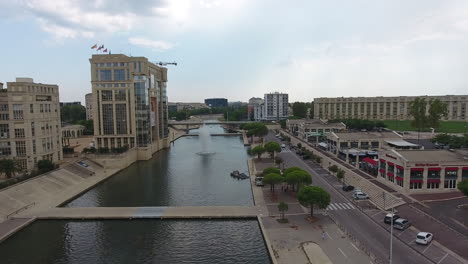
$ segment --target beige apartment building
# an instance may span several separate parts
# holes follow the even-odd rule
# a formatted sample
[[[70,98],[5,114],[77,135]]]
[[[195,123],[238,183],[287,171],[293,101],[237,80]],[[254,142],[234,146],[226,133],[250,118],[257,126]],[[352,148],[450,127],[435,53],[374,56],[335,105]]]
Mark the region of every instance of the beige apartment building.
[[[92,93],[89,93],[85,95],[86,114],[86,120],[93,120],[93,98]]]
[[[151,158],[152,154],[161,149],[169,146],[168,113],[166,86],[167,78],[167,69],[156,65],[150,62],[144,57],[131,57],[121,54],[93,55],[90,60],[91,72],[94,131],[95,143],[97,148],[114,148],[126,146],[138,149],[138,159],[143,160]]]
[[[16,82],[8,82],[6,89],[0,82],[0,158],[14,158],[22,169],[26,171],[30,171],[34,169],[39,160],[46,159],[56,162],[63,158],[62,152],[61,129],[59,97],[59,89],[57,85],[34,83],[32,78],[16,78]]]
[[[425,98],[428,102],[432,99],[438,99],[448,104],[448,115],[442,120],[468,121],[468,95],[448,95],[444,96],[410,96],[388,97],[349,97],[327,98],[318,98],[314,99],[314,119],[354,119],[387,120],[408,120],[413,118],[409,114],[409,104],[416,98]]]

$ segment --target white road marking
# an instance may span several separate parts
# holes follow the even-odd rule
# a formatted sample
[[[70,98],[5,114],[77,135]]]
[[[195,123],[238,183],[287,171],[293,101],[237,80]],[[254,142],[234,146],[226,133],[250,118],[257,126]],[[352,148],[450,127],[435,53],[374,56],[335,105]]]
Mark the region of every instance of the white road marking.
[[[350,242],[353,247],[358,251],[360,250],[351,242]]]
[[[329,238],[333,240],[333,238],[327,233],[329,232],[325,232],[325,233]]]
[[[333,204],[328,205],[332,208],[330,209],[333,210],[338,209],[333,205],[335,204]]]
[[[407,228],[405,229],[404,230],[400,232],[401,233],[397,235],[400,236],[408,229],[410,228]]]
[[[340,209],[342,209],[338,203],[336,203],[335,206]]]
[[[347,209],[352,209],[349,205],[348,203],[343,203],[343,206]]]
[[[376,213],[371,216],[372,218],[377,215],[383,212],[381,211],[380,211]]]
[[[431,242],[427,247],[422,253],[424,253],[429,249],[432,244]]]
[[[355,209],[355,207],[350,203],[347,204],[352,208],[350,209]]]
[[[438,264],[442,262],[448,255],[448,253],[446,253],[446,255],[440,259],[437,263]]]
[[[347,258],[347,256],[339,247],[338,250],[342,253],[345,258]]]

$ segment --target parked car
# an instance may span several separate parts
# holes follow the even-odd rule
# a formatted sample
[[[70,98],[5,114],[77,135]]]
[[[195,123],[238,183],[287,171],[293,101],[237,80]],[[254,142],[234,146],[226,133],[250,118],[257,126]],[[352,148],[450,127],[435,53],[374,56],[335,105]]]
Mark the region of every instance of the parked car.
[[[424,232],[419,232],[417,235],[416,239],[416,243],[426,245],[430,243],[433,239],[433,235],[432,233]]]
[[[388,224],[395,223],[396,220],[400,218],[400,216],[396,214],[388,213],[390,214],[387,214],[384,218],[384,223]]]
[[[342,190],[347,192],[350,191],[354,190],[354,186],[350,185],[343,185]]]
[[[286,148],[286,146],[283,142],[283,144],[281,144],[281,148]]]
[[[263,179],[263,177],[256,177],[255,180],[255,185],[258,186],[264,186]]]
[[[411,226],[411,224],[407,219],[401,218],[399,218],[395,220],[393,226],[396,229],[403,230]]]
[[[362,192],[356,192],[354,193],[353,194],[353,198],[357,200],[362,200],[369,199],[369,196],[366,194]]]

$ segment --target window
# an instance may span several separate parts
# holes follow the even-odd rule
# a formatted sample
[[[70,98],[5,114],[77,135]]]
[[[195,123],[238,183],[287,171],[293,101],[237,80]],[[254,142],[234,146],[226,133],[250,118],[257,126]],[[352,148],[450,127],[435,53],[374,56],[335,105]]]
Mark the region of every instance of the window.
[[[11,155],[11,151],[10,142],[0,142],[0,155],[7,155],[5,156]]]
[[[100,81],[110,81],[112,80],[111,75],[111,70],[100,70]]]
[[[114,134],[114,130],[113,111],[113,105],[111,104],[103,104],[102,106],[103,112],[102,110],[103,116],[103,130],[105,135],[109,135]]]
[[[15,138],[23,138],[25,137],[25,133],[24,128],[15,129],[17,128],[14,129],[15,134]]]
[[[36,154],[36,140],[32,140],[32,142],[33,154]]]
[[[422,189],[422,183],[420,182],[410,182],[410,189]]]
[[[35,123],[33,122],[31,122],[31,133],[34,138],[35,135]]]
[[[8,104],[0,104],[0,111],[8,111],[9,107],[8,109]]]
[[[40,113],[43,113],[44,111],[44,105],[42,104],[40,104]]]
[[[9,120],[9,114],[7,113],[1,113],[0,116],[0,120]]]
[[[16,162],[17,163],[19,168],[22,170],[26,170],[27,168],[27,160],[25,159],[17,159]]]
[[[114,80],[118,81],[122,81],[126,79],[125,76],[125,69],[114,69]]]
[[[22,120],[23,118],[23,105],[21,104],[13,104],[13,114],[14,120]]]
[[[16,141],[16,152],[17,156],[22,157],[26,156],[26,145],[25,141]]]
[[[439,184],[441,183],[437,182],[428,182],[427,185],[427,189],[437,189],[439,188]]]
[[[34,113],[34,105],[32,104],[30,104],[30,113]]]
[[[108,90],[103,90],[101,91],[102,101],[112,101],[112,91]]]
[[[126,104],[117,104],[115,105],[116,109],[116,122],[117,134],[127,134],[127,121],[126,123],[127,117],[126,108]]]

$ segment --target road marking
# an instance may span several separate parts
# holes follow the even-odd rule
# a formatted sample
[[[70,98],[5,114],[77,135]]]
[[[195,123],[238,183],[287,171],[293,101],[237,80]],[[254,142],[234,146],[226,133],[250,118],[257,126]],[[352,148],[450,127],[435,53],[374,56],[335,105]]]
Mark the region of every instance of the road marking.
[[[325,234],[332,240],[334,239],[328,234],[329,233],[325,231]]]
[[[397,235],[400,236],[405,232],[405,231],[409,229],[410,228],[408,228],[404,229],[404,230],[400,232],[401,233]]]
[[[446,255],[440,259],[437,263],[438,264],[442,262],[448,255],[448,253],[446,253]]]
[[[431,242],[429,245],[422,253],[424,253],[429,249],[432,244]]]
[[[350,242],[353,247],[358,251],[360,250],[351,242]]]
[[[350,203],[347,204],[352,208],[350,209],[355,209],[355,207]]]
[[[347,203],[343,203],[343,206],[347,208],[348,209],[352,209]]]
[[[342,208],[341,208],[339,204],[337,203],[335,203],[335,206],[339,209],[344,209]]]
[[[377,215],[383,212],[380,211],[376,213],[371,216],[372,218]]]
[[[342,253],[345,258],[347,258],[347,256],[339,247],[338,250]]]
[[[335,204],[330,204],[329,207],[330,210],[335,210],[336,209],[334,205]]]

